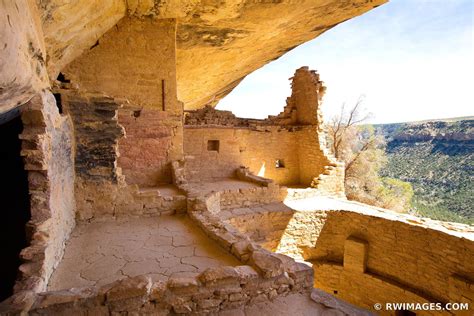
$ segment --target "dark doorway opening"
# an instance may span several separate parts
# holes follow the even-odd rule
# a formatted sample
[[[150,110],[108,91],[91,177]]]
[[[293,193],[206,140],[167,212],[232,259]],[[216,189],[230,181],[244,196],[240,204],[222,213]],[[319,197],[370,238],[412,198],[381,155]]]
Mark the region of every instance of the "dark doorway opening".
[[[0,214],[1,218],[0,223],[0,243],[2,246],[2,260],[0,260],[0,302],[13,294],[13,288],[18,272],[18,268],[20,264],[19,252],[27,246],[25,225],[30,218],[30,210],[27,173],[24,169],[23,159],[20,155],[21,147],[21,142],[18,135],[22,132],[23,126],[19,116],[0,126]]]

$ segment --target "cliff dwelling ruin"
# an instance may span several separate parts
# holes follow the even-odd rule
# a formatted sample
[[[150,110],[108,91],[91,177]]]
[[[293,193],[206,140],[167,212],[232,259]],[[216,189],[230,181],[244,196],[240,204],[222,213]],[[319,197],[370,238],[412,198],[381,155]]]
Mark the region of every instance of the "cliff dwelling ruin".
[[[292,92],[280,114],[261,120],[235,117],[231,112],[215,110],[214,106],[252,71],[341,22],[383,4],[386,0],[316,1],[208,1],[82,0],[73,2],[20,0],[0,2],[0,123],[2,183],[2,241],[7,246],[2,257],[0,314],[63,315],[179,314],[268,315],[370,315],[375,304],[394,301],[423,303],[474,302],[474,232],[471,226],[436,221],[391,212],[344,199],[344,165],[329,153],[320,106],[326,89],[317,72],[301,66],[291,79]]]

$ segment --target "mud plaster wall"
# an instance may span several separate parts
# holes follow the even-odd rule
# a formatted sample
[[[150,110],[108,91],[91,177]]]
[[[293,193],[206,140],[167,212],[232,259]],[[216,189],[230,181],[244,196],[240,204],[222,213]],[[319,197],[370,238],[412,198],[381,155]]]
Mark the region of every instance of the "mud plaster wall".
[[[36,96],[26,104],[22,117],[24,128],[23,133],[19,136],[22,140],[22,154],[25,160],[25,168],[28,172],[31,209],[31,220],[26,226],[31,237],[30,244],[27,248],[23,249],[20,255],[24,262],[20,267],[20,277],[15,287],[15,292],[30,290],[37,292],[45,290],[50,276],[62,257],[65,243],[75,224],[74,215],[75,208],[74,187],[73,137],[72,124],[67,116],[59,114],[54,97],[50,92],[45,91]]]
[[[176,49],[175,45],[176,29],[176,21],[172,19],[157,20],[150,18],[137,19],[125,18],[98,40],[98,44],[69,65],[63,71],[73,84],[77,84],[81,90],[102,92],[113,97],[126,98],[133,105],[123,108],[119,113],[119,123],[124,127],[126,136],[120,140],[120,158],[117,163],[122,169],[126,182],[143,186],[152,186],[162,182],[171,182],[171,161],[181,159],[183,150],[182,113],[182,103],[177,100],[176,73]]]
[[[337,295],[343,299],[360,306],[370,308],[376,303],[393,302],[437,301],[444,302],[474,302],[474,283],[468,279],[474,275],[474,243],[470,240],[447,234],[438,230],[401,221],[392,220],[351,212],[337,211],[327,213],[327,217],[317,240],[315,248],[307,249],[306,256],[314,264],[315,276],[315,286],[331,293],[337,290]]]

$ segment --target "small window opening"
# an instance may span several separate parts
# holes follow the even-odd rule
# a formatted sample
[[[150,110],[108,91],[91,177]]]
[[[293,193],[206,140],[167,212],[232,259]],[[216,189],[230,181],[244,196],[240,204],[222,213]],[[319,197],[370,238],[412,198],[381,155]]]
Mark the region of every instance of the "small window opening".
[[[63,73],[60,72],[57,78],[58,81],[64,83],[70,83],[70,80],[66,79],[66,78]]]
[[[283,160],[281,159],[277,159],[275,162],[275,167],[278,168],[285,168],[285,165]]]
[[[333,290],[333,292],[336,296],[338,294],[338,290]]]
[[[133,111],[133,116],[136,118],[140,117],[141,113],[142,110],[140,109],[141,110],[137,110]]]
[[[215,151],[219,152],[219,140],[208,140],[208,142],[207,147],[208,151]]]
[[[61,94],[59,93],[55,93],[52,95],[54,95],[56,102],[56,104],[60,114],[64,113],[63,112],[62,102],[61,98]]]

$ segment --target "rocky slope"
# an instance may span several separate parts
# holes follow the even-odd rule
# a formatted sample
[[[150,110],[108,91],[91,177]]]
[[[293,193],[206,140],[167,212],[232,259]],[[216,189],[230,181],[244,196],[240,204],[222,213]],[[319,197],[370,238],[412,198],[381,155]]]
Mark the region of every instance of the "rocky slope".
[[[470,223],[474,223],[474,211],[472,207],[474,203],[474,116],[457,119],[377,125],[376,127],[384,134],[387,140],[387,153],[389,162],[382,172],[384,176],[394,177],[412,183],[415,193],[413,209],[421,215],[437,219]]]
[[[24,103],[29,97],[49,84],[67,64],[95,45],[100,43],[100,37],[127,15],[138,19],[152,18],[165,19],[177,19],[177,58],[179,99],[184,102],[186,109],[200,108],[206,104],[215,104],[228,93],[248,74],[295,47],[316,37],[327,30],[344,21],[359,15],[388,1],[386,0],[254,0],[80,0],[74,1],[54,0],[18,0],[0,2],[0,48],[0,70],[0,114],[18,103]]]

